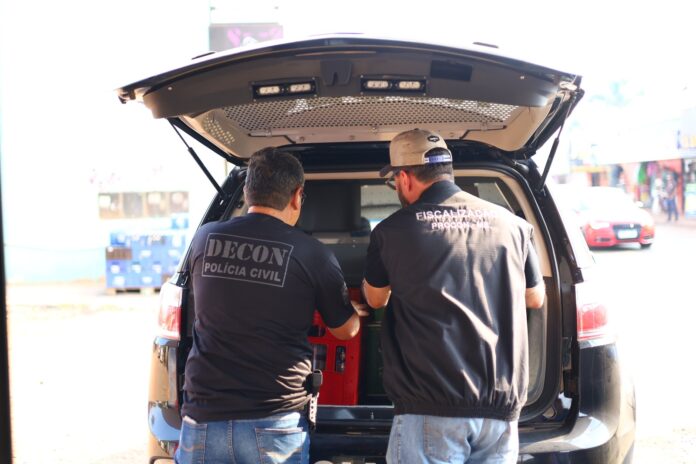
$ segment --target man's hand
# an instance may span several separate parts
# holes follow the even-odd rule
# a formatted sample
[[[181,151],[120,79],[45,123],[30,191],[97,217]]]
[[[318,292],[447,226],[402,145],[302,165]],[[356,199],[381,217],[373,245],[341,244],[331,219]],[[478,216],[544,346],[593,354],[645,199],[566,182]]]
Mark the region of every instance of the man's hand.
[[[368,308],[368,305],[351,300],[351,303],[359,317],[366,317],[370,315],[370,312]]]
[[[355,312],[342,326],[335,328],[329,328],[329,330],[332,335],[340,340],[347,340],[352,338],[358,334],[360,327],[360,317],[364,317],[369,315],[369,311],[367,309],[367,305],[356,302],[351,300],[351,303],[355,311]]]

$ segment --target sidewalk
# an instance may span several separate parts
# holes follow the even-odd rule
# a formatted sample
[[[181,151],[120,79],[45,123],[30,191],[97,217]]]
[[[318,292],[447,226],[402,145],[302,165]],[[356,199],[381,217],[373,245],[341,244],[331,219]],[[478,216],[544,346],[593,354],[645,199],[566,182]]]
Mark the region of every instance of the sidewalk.
[[[671,222],[667,220],[667,214],[662,212],[657,214],[653,214],[653,217],[657,226],[669,226],[683,228],[696,229],[696,218],[687,218],[681,213],[677,221],[671,221]]]
[[[87,311],[103,310],[148,309],[158,308],[159,293],[120,293],[112,294],[108,292],[103,281],[77,281],[79,282],[55,283],[8,283],[6,290],[7,305],[10,310],[22,307],[29,307],[37,309],[69,309]]]

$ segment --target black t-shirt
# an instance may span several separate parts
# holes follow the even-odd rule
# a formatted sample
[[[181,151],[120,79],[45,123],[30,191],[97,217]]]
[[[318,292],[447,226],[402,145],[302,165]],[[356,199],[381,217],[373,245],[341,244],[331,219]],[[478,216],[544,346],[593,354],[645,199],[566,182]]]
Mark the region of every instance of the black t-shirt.
[[[193,239],[189,265],[196,313],[193,344],[186,365],[182,415],[188,415],[198,421],[210,421],[255,418],[302,409],[310,397],[304,386],[305,377],[311,372],[311,348],[307,338],[315,310],[319,311],[325,323],[332,329],[343,325],[354,313],[339,264],[331,252],[317,240],[269,215],[251,213],[227,221],[208,223],[200,228]]]
[[[392,292],[383,324],[381,340],[384,363],[384,387],[394,404],[396,414],[419,414],[458,417],[485,417],[515,421],[527,397],[528,359],[525,290],[541,283],[538,259],[531,245],[532,226],[507,210],[462,191],[452,182],[436,182],[413,204],[396,212],[376,226],[371,235],[366,267],[365,280],[374,287],[391,286]]]

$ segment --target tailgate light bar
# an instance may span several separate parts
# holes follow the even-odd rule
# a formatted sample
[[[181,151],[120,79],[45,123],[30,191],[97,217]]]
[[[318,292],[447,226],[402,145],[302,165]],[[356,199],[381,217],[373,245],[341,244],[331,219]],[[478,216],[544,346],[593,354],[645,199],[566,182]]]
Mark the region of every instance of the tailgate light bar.
[[[294,95],[316,95],[316,84],[313,78],[311,80],[299,82],[284,82],[269,84],[252,84],[253,99],[261,98],[276,97]]]
[[[388,91],[425,93],[426,89],[426,79],[418,79],[380,78],[367,78],[363,77],[361,80],[361,87],[363,92],[383,92]]]
[[[183,288],[169,282],[165,282],[160,289],[160,306],[158,314],[158,336],[172,340],[180,340],[180,333],[181,315]]]

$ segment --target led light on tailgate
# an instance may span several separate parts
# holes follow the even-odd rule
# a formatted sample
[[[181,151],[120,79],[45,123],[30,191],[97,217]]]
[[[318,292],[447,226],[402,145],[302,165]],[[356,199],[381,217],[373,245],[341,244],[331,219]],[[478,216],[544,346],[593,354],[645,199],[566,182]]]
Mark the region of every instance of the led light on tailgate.
[[[262,84],[258,83],[252,85],[252,90],[254,98],[258,98],[279,97],[293,95],[314,95],[316,92],[316,84],[313,78],[304,82],[282,82],[270,84]]]

